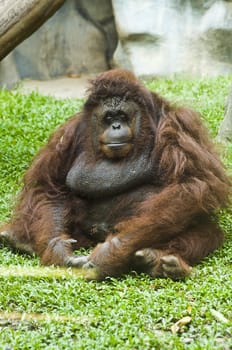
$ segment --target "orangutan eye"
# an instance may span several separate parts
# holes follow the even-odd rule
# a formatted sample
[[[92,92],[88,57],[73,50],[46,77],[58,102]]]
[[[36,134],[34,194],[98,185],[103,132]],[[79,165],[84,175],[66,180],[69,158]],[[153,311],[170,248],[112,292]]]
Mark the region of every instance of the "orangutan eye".
[[[114,118],[114,116],[112,112],[107,112],[104,117],[104,122],[108,125],[109,125],[113,122]]]

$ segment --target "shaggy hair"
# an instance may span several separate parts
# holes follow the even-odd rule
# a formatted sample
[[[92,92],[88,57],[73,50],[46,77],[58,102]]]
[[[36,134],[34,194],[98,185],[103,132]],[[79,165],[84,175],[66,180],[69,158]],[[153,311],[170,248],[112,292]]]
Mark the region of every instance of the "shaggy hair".
[[[197,112],[186,108],[175,107],[157,94],[149,91],[130,72],[123,70],[112,70],[101,75],[92,81],[88,98],[82,111],[69,120],[56,131],[36,156],[24,177],[24,185],[8,229],[9,240],[14,245],[25,250],[37,253],[41,258],[43,264],[65,265],[68,257],[73,257],[73,248],[94,246],[100,242],[93,250],[88,259],[98,270],[101,276],[117,276],[131,269],[146,271],[153,276],[167,276],[175,278],[187,274],[189,265],[195,264],[223,243],[223,233],[216,224],[214,216],[215,210],[228,206],[230,187],[230,182]],[[120,178],[120,172],[129,170],[131,165],[149,144],[149,158],[153,171],[149,183],[144,180],[133,189],[123,190],[121,194],[108,199],[112,215],[105,213],[106,220],[111,220],[109,228],[103,239],[84,230],[83,222],[91,218],[91,210],[95,213],[103,201],[95,202],[90,198],[81,196],[67,186],[66,177],[74,163],[78,163],[80,155],[86,154],[86,162],[93,168],[103,161],[110,163],[94,148],[92,140],[92,116],[96,107],[103,101],[117,96],[127,104],[133,101],[141,111],[140,131],[136,141],[133,153],[122,160],[113,163]],[[173,264],[172,258],[180,271],[168,274],[162,262]],[[140,264],[134,256],[143,257]]]

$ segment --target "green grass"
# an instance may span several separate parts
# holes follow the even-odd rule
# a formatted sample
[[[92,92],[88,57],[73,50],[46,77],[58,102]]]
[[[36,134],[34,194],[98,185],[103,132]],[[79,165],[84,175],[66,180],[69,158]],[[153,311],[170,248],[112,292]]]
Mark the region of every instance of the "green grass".
[[[1,265],[0,272],[0,349],[44,349],[48,350],[63,349],[137,349],[189,349],[193,350],[232,349],[232,272],[231,268],[232,258],[232,212],[228,211],[220,213],[220,222],[227,235],[227,239],[223,247],[196,267],[191,277],[181,282],[162,279],[151,279],[144,275],[129,275],[119,279],[112,279],[102,282],[87,282],[76,273],[52,268],[41,268],[38,258],[14,253],[5,247],[0,250]],[[27,96],[17,92],[0,91],[0,134],[1,138],[0,159],[0,221],[5,221],[10,216],[13,204],[13,199],[20,187],[20,179],[35,153],[44,144],[55,127],[81,108],[83,101],[71,100],[58,100],[33,93]],[[221,77],[212,79],[165,79],[150,81],[147,86],[175,102],[187,104],[201,112],[204,120],[210,131],[212,138],[216,136],[219,124],[223,117],[225,100],[231,83],[231,77]],[[180,332],[173,334],[171,329],[174,324],[185,316],[191,316],[190,322],[180,328]],[[228,145],[222,156],[230,171],[232,170],[232,145]]]

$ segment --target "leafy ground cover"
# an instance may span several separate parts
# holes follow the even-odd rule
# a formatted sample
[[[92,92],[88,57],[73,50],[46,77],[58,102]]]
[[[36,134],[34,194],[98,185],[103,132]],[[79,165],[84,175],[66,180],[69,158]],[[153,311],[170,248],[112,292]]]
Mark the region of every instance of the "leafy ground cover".
[[[129,275],[119,279],[110,279],[100,283],[84,281],[74,270],[62,270],[51,268],[41,268],[37,258],[18,254],[5,247],[0,248],[0,349],[44,349],[48,350],[63,349],[142,349],[190,349],[195,350],[232,349],[232,210],[219,213],[221,224],[227,236],[224,246],[195,267],[192,275],[184,281],[178,282],[162,279],[152,279],[144,275]],[[10,216],[14,197],[20,188],[22,174],[28,166],[33,156],[57,126],[81,108],[83,101],[73,100],[59,100],[34,93],[25,96],[19,92],[10,92],[2,90],[0,94],[0,137],[1,141],[0,156],[0,221],[5,221]],[[189,105],[200,112],[213,137],[215,137],[224,112],[225,99],[228,93],[232,77],[219,77],[211,79],[158,79],[145,83],[151,88],[175,102]],[[230,172],[232,171],[232,145],[228,145],[222,152],[222,157]]]

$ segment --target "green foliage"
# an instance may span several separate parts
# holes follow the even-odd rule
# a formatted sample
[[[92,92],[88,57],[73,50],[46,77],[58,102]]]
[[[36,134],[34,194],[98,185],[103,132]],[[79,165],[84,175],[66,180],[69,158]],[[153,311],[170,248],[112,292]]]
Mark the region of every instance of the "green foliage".
[[[157,91],[162,95],[166,96],[169,100],[177,103],[178,104],[183,104],[193,108],[200,112],[212,135],[216,136],[219,124],[223,117],[225,104],[231,82],[231,77],[203,78],[188,79],[178,78],[175,79],[155,80],[147,84],[152,90]]]
[[[11,92],[4,90],[0,91],[0,132],[1,138],[0,161],[1,166],[0,183],[0,188],[1,194],[0,198],[1,216],[5,217],[9,211],[9,205],[12,201],[12,195],[14,195],[19,187],[20,182],[23,173],[30,163],[32,158],[39,149],[47,140],[52,131],[69,117],[77,112],[81,108],[82,101],[72,100],[57,100],[53,98],[42,96],[35,92],[28,95],[23,95],[18,92]]]
[[[1,268],[13,270],[15,265],[28,270],[34,269],[34,273],[11,275],[2,273],[0,280],[0,349],[44,349],[48,350],[63,349],[139,349],[143,350],[160,349],[222,350],[232,348],[231,336],[232,332],[232,275],[231,270],[232,252],[231,233],[232,223],[232,213],[224,210],[220,215],[220,222],[227,235],[227,239],[223,247],[195,267],[192,276],[181,282],[162,279],[153,280],[144,275],[130,275],[120,279],[111,279],[100,283],[84,281],[82,278],[60,272],[40,273],[38,258],[15,253],[6,248],[0,249]],[[30,163],[33,156],[46,141],[53,130],[71,115],[79,111],[83,101],[71,100],[59,100],[34,93],[26,96],[18,92],[10,92],[2,90],[0,94],[0,130],[1,139],[0,162],[1,166],[0,179],[0,221],[5,221],[10,214],[14,197],[20,187],[22,174]],[[212,136],[216,136],[219,124],[223,117],[225,101],[231,82],[231,77],[222,77],[211,79],[183,79],[178,77],[174,80],[168,79],[158,79],[147,83],[148,87],[178,104],[187,104],[201,112],[204,120]],[[180,332],[176,334],[171,333],[171,326],[185,316],[191,316],[191,322],[181,328]],[[232,168],[232,144],[223,150],[223,158],[230,171]]]

